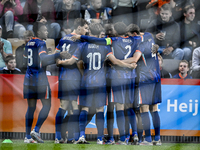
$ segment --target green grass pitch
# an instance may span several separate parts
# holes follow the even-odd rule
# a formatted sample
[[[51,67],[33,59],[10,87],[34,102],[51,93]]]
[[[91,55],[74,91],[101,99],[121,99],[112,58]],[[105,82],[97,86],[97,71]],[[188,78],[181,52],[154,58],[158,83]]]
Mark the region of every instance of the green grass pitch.
[[[54,141],[45,141],[45,143],[35,144],[27,144],[23,143],[23,140],[12,140],[13,143],[12,144],[8,143],[3,143],[2,144],[3,140],[2,138],[0,141],[0,150],[200,150],[200,142],[199,144],[195,143],[163,143],[162,146],[149,146],[129,145],[97,145],[95,141],[91,141],[90,143],[92,144],[81,144],[77,145],[73,144],[54,144]]]

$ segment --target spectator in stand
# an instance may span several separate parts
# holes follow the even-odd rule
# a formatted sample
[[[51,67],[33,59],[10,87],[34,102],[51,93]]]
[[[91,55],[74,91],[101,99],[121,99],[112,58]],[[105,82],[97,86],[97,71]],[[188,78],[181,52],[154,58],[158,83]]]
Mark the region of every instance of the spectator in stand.
[[[179,74],[174,75],[173,78],[186,79],[192,79],[192,77],[191,76],[187,74],[189,70],[189,64],[187,60],[181,60],[181,62],[179,64]]]
[[[120,22],[122,22],[126,24],[127,26],[132,23],[137,24],[138,24],[138,15],[137,0],[111,0],[113,5],[112,17],[113,23]]]
[[[54,3],[50,0],[27,0],[24,7],[24,18],[27,23],[27,30],[33,30],[33,24],[37,21],[39,21],[46,24],[48,29],[49,35],[48,33],[48,38],[51,38],[55,40],[58,38],[59,38],[60,30],[60,26],[59,24],[55,22],[55,15]]]
[[[20,0],[1,0],[0,5],[0,25],[2,25],[5,31],[3,33],[3,37],[6,38],[14,38],[12,37],[19,38],[23,38],[23,34],[26,30],[24,26],[22,24],[18,23],[18,16],[22,15],[23,13],[23,9],[20,3]]]
[[[163,60],[162,56],[158,53],[157,55],[158,55],[159,64],[160,68],[161,78],[172,78],[171,72],[170,74],[167,70],[166,71],[163,67]]]
[[[28,30],[24,32],[24,39],[23,37],[25,44],[23,44],[17,48],[15,53],[16,57],[16,67],[20,69],[23,74],[24,74],[26,73],[27,65],[23,64],[23,58],[22,60],[25,48],[25,46],[28,42],[29,41],[31,40],[34,35],[32,31]]]
[[[66,35],[71,33],[74,29],[74,21],[75,19],[80,18],[80,10],[77,10],[75,6],[77,6],[72,4],[74,4],[74,0],[63,0],[61,4],[62,4],[61,11],[57,12],[56,19],[59,24],[60,24],[61,28],[61,36],[64,37]]]
[[[192,76],[193,78],[197,78],[200,79],[200,47],[199,47],[195,49],[194,48],[192,59],[192,68],[191,66],[192,70]]]
[[[0,55],[0,69],[4,69],[2,68],[6,66],[4,60],[3,61],[3,57],[4,55],[4,59],[7,55],[7,54],[11,53],[12,55],[12,47],[10,42],[2,38],[1,39],[2,33],[2,28],[0,24],[0,44],[3,44],[3,50],[1,54]]]
[[[184,8],[189,5],[195,6],[197,8],[194,4],[195,0],[174,0],[173,7],[173,11],[172,9],[173,13],[173,17],[175,21],[176,20],[178,22],[184,19],[183,12],[184,14]]]
[[[182,48],[184,52],[184,56],[183,59],[189,61],[187,62],[191,61],[192,57],[192,53],[193,49],[199,46],[200,36],[200,32],[199,34],[200,29],[199,25],[195,22],[194,23],[195,14],[195,10],[194,6],[189,5],[184,8],[184,14],[183,12],[184,18],[185,19],[181,21],[179,25],[180,25],[181,35],[181,48]]]
[[[160,9],[163,5],[167,3],[171,5],[171,7],[174,7],[174,0],[152,0],[146,5],[146,9],[150,10],[149,11],[149,13],[152,19],[154,18],[155,19],[158,14],[159,16],[160,10]]]
[[[85,10],[85,14],[84,19],[89,23],[106,23],[106,22],[108,19],[107,13],[105,8],[102,5],[102,0],[92,0],[91,3],[91,4],[90,8],[89,8]]]
[[[16,68],[16,62],[15,58],[12,54],[8,54],[5,58],[4,60],[6,65],[6,67],[4,67],[1,71],[0,69],[0,73],[5,74],[21,74],[21,73],[20,69]]]
[[[155,43],[159,45],[160,46],[158,50],[158,51],[164,59],[165,58],[172,58],[178,60],[182,60],[184,55],[184,51],[181,49],[177,47],[179,47],[180,39],[180,28],[177,22],[175,22],[172,16],[171,6],[168,4],[164,4],[161,8],[160,13],[158,17],[152,21],[146,30],[146,32],[149,32],[153,34],[154,35]]]

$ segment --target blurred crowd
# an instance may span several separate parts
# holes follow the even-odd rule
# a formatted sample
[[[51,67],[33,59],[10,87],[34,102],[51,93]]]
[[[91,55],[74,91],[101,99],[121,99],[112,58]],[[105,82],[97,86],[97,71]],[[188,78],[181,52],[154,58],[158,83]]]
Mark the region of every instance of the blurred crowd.
[[[57,45],[60,39],[74,30],[74,20],[77,18],[84,18],[89,23],[101,23],[103,26],[109,23],[113,24],[117,22],[124,22],[127,26],[132,23],[137,24],[140,28],[141,32],[148,32],[152,33],[155,40],[155,43],[159,45],[159,52],[164,60],[167,59],[171,59],[172,65],[174,60],[188,60],[189,73],[195,78],[200,78],[200,4],[200,0],[0,0],[0,38],[2,43],[4,43],[3,48],[2,55],[0,55],[0,68],[1,70],[7,66],[4,58],[3,60],[3,55],[8,54],[12,54],[12,44],[6,39],[13,38],[23,39],[25,42],[34,36],[33,29],[33,24],[38,21],[46,24],[48,31],[48,38],[55,40],[55,45]],[[16,52],[16,59],[22,56],[25,45],[24,43]],[[25,73],[25,69],[21,68],[20,59],[17,59],[15,63],[22,73]],[[20,53],[19,57],[17,55]]]

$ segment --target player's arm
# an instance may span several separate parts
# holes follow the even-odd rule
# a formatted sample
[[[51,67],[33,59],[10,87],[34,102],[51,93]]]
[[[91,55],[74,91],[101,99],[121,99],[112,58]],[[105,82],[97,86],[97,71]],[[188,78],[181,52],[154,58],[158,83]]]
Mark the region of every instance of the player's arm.
[[[98,45],[106,45],[104,46],[108,45],[112,45],[112,39],[110,38],[99,38],[83,35],[76,35],[72,36],[72,39],[75,40],[80,40],[81,39],[86,41],[90,43],[94,43]]]
[[[45,66],[49,65],[54,64],[56,63],[56,59],[60,58],[60,53],[59,53],[48,55],[45,50],[45,52],[42,51],[39,55],[42,62],[42,65]]]
[[[83,74],[84,68],[83,61],[81,60],[77,62],[77,66],[81,74],[82,76]]]
[[[140,58],[142,55],[142,54],[138,49],[133,55],[133,57],[128,58],[124,60],[122,60],[123,62],[131,64],[132,63],[137,63]]]
[[[57,66],[62,65],[63,66],[72,65],[77,62],[76,61],[76,60],[73,56],[69,59],[63,60],[58,59],[56,62]]]
[[[108,56],[108,58],[112,63],[113,65],[117,65],[121,67],[126,67],[131,69],[135,69],[137,66],[137,64],[135,63],[129,64],[122,61],[118,59],[116,59],[116,58],[111,52]]]

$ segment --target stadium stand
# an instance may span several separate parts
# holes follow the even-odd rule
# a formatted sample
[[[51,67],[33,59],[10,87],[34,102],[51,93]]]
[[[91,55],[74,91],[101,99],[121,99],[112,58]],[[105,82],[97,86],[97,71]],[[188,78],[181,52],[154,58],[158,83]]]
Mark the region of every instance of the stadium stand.
[[[23,40],[16,38],[8,38],[7,40],[11,42],[12,47],[13,55],[15,55],[15,52],[18,47],[25,43],[24,40]],[[55,49],[55,43],[54,39],[48,39],[46,40],[47,48],[51,48],[53,53]]]

